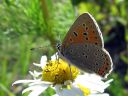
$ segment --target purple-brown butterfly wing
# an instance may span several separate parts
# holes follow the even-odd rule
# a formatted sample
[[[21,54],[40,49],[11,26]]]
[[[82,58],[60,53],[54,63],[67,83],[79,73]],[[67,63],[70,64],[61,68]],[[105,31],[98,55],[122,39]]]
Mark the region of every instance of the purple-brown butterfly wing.
[[[85,14],[80,15],[71,27],[64,40],[61,47],[60,52],[60,57],[67,60],[70,63],[76,66],[84,71],[97,73],[98,74],[103,77],[107,76],[107,74],[109,74],[112,68],[112,62],[111,58],[109,54],[104,48],[104,46],[102,34],[94,18],[88,13],[83,13]]]

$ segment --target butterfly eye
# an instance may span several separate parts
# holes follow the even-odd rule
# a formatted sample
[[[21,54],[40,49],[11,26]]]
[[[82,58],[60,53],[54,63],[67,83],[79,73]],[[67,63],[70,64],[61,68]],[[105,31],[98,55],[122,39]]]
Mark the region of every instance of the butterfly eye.
[[[77,32],[73,32],[73,35],[77,37],[78,35],[78,33]]]

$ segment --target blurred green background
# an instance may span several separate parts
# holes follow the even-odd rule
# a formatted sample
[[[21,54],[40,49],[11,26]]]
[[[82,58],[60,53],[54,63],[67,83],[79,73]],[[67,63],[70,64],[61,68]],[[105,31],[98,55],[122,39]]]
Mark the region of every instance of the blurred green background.
[[[85,12],[92,14],[98,23],[103,33],[105,43],[105,47],[110,53],[112,57],[114,65],[114,71],[109,78],[113,78],[115,82],[112,82],[110,87],[106,91],[112,96],[128,96],[128,50],[127,46],[128,42],[128,0],[103,0],[105,1],[99,0],[0,0],[0,96],[21,96],[22,87],[12,87],[11,85],[15,80],[28,78],[28,71],[32,69],[31,67],[33,62],[39,63],[41,55],[47,55],[50,59],[50,56],[56,52],[56,44],[62,41],[68,30],[76,18],[76,17]],[[50,96],[48,92],[48,94],[42,96]],[[30,50],[31,48],[35,48],[35,50]]]

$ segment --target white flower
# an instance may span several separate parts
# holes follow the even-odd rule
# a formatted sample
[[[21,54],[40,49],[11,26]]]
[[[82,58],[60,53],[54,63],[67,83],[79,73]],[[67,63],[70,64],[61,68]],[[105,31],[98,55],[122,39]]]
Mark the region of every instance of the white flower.
[[[101,77],[100,77],[95,74],[91,74],[85,73],[84,75],[80,75],[76,78],[74,83],[84,86],[89,89],[91,94],[88,96],[109,96],[109,94],[105,93],[103,93],[106,88],[111,84],[109,83],[113,81],[113,79],[111,79],[105,82],[103,82]]]
[[[109,94],[105,93],[103,93],[105,89],[109,86],[112,79],[105,82],[102,81],[101,77],[98,76],[94,74],[89,74],[85,73],[82,75],[77,75],[80,73],[78,69],[77,68],[73,66],[69,67],[69,66],[67,63],[60,59],[55,59],[59,57],[55,57],[58,55],[53,55],[50,61],[47,61],[47,57],[46,56],[42,56],[41,59],[40,64],[34,63],[34,65],[41,68],[42,70],[42,72],[37,72],[35,69],[32,73],[32,71],[29,71],[33,78],[33,80],[21,80],[15,81],[12,85],[18,84],[20,83],[27,84],[28,86],[28,88],[24,89],[22,92],[22,94],[30,91],[29,95],[27,96],[38,96],[42,93],[49,87],[53,88],[54,89],[56,93],[55,92],[54,96],[109,96]],[[72,81],[73,79],[73,83]]]

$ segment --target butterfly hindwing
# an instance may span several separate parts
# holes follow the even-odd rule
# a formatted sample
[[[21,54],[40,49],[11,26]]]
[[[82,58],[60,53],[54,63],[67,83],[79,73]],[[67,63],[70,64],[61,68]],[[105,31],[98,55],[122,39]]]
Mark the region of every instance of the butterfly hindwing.
[[[73,44],[68,47],[67,48],[64,52],[64,54],[63,54],[66,59],[67,57],[69,61],[70,59],[70,63],[71,63],[84,71],[91,73],[95,73],[102,76],[103,78],[104,76],[105,78],[106,74],[109,74],[112,68],[112,65],[111,67],[112,62],[110,57],[105,49],[101,49],[101,48],[95,45],[91,44],[76,44],[78,45]]]

